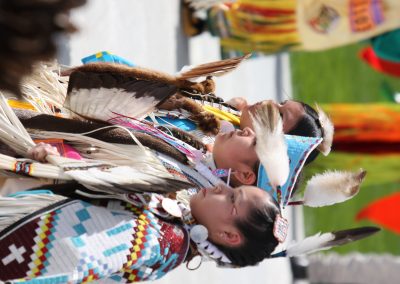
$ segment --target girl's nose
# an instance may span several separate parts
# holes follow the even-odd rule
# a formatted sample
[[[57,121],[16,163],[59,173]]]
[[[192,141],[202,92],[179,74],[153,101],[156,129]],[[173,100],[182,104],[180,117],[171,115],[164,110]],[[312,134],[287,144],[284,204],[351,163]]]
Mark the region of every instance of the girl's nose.
[[[214,194],[220,194],[223,190],[221,185],[218,185],[214,187],[212,191]]]
[[[232,189],[224,184],[220,184],[216,186],[212,190],[214,194],[225,194],[229,192]]]
[[[249,137],[255,135],[255,132],[249,127],[245,127],[242,132],[242,136],[247,136]]]

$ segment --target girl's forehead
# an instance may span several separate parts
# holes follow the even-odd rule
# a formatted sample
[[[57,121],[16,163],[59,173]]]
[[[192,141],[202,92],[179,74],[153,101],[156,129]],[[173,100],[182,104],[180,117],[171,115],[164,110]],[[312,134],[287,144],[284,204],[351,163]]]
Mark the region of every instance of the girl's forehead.
[[[243,185],[235,189],[238,190],[242,190],[245,194],[247,198],[251,201],[269,201],[273,197],[268,192],[255,186]]]

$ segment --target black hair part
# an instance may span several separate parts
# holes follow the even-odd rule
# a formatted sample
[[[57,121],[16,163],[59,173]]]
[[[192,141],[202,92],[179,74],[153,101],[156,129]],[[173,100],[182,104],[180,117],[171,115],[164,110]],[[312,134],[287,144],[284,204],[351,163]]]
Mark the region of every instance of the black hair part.
[[[324,134],[322,126],[319,120],[318,114],[312,107],[307,104],[300,102],[304,106],[305,113],[293,129],[286,134],[299,136],[312,137],[323,137]],[[313,161],[317,157],[319,153],[319,149],[314,149],[310,154],[307,159],[305,163],[306,165]]]
[[[279,207],[276,201],[271,196],[271,202],[266,202],[260,209],[260,206],[254,206],[249,213],[248,218],[236,221],[236,226],[242,234],[244,241],[242,245],[238,247],[232,247],[216,245],[230,260],[232,265],[241,267],[255,265],[257,264],[266,258],[268,259],[278,244],[278,242],[273,234],[273,228],[276,215],[280,214]]]

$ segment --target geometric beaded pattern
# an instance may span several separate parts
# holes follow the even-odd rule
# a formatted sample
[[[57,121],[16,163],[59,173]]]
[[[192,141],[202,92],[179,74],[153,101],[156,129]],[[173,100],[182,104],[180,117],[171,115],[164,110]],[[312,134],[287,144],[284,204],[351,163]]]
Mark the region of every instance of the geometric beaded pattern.
[[[119,282],[126,283],[148,279],[159,278],[182,262],[186,254],[189,238],[181,226],[162,221],[150,209],[131,206],[121,202],[122,207],[116,207],[112,210],[77,200],[71,201],[43,213],[39,213],[15,228],[7,235],[0,235],[0,256],[1,280],[17,279],[24,280],[31,279],[32,283],[84,283],[99,279],[106,279],[106,283]],[[35,228],[31,234],[24,233],[27,228]],[[10,272],[9,267],[19,267],[18,271]],[[26,258],[26,268],[21,267]],[[17,244],[14,239],[19,239]]]
[[[136,263],[139,259],[143,259],[147,257],[152,253],[149,247],[152,247],[152,243],[156,241],[152,232],[155,227],[157,232],[160,227],[155,220],[148,215],[152,214],[148,210],[144,210],[142,214],[138,217],[137,221],[137,225],[135,229],[135,233],[132,240],[132,245],[129,250],[130,250],[130,255],[127,256],[127,262],[123,265],[125,274],[123,276],[127,281],[129,283],[144,280],[147,276],[153,272],[153,270],[149,268],[141,269],[131,269],[132,265]],[[153,227],[148,226],[151,224]]]
[[[34,239],[35,245],[33,248],[34,253],[30,256],[32,261],[32,262],[27,265],[31,268],[30,274],[29,272],[28,277],[33,277],[41,275],[45,273],[48,262],[47,260],[51,257],[52,242],[54,241],[54,235],[55,227],[57,224],[59,210],[58,210],[46,214],[46,215],[41,216],[40,221],[38,224],[40,226],[35,231],[37,235]]]

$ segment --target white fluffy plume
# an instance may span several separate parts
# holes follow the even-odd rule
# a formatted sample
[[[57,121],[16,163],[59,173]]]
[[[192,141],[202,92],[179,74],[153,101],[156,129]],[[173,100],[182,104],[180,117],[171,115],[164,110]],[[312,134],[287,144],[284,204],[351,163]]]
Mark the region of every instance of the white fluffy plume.
[[[307,183],[304,195],[304,205],[312,207],[318,207],[330,205],[337,203],[343,202],[355,196],[359,192],[360,186],[367,172],[361,169],[357,172],[328,171],[327,172],[313,176]]]
[[[272,102],[268,102],[257,106],[251,115],[256,136],[257,139],[256,150],[258,156],[267,173],[270,182],[275,190],[278,186],[284,185],[289,175],[290,168],[289,167],[289,160],[287,152],[287,145],[284,137],[283,128],[283,123],[278,110]]]
[[[318,233],[299,242],[288,246],[286,250],[286,255],[289,257],[312,253],[317,251],[326,250],[336,246],[344,245],[348,243],[363,239],[372,235],[380,231],[380,228],[374,227],[360,227],[356,228],[344,230],[325,233]]]
[[[325,112],[317,105],[316,106],[317,111],[319,118],[319,120],[323,129],[324,134],[323,135],[323,139],[322,143],[316,148],[325,156],[326,156],[330,153],[332,144],[333,143],[334,127],[333,123],[331,121]]]
[[[301,241],[300,242],[289,245],[286,251],[287,256],[291,257],[293,256],[297,256],[310,253],[321,250],[326,250],[330,248],[330,246],[325,247],[324,244],[328,243],[334,239],[334,235],[331,233],[325,233],[321,234],[320,232],[312,236],[308,237]]]

